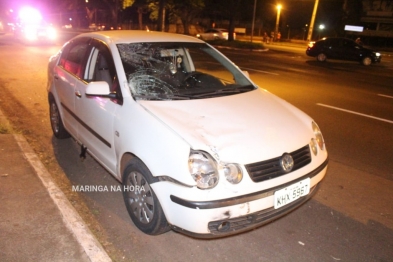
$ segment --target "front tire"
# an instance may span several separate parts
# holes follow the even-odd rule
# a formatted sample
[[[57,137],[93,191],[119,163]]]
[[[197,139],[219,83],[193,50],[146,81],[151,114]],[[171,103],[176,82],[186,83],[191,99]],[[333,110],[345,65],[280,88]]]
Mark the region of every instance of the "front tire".
[[[367,66],[371,65],[372,61],[370,57],[364,57],[362,60],[362,64],[365,66]]]
[[[325,54],[324,53],[320,53],[319,55],[318,53],[317,60],[317,61],[321,62],[325,62],[327,58]]]
[[[63,139],[68,138],[71,136],[70,135],[64,127],[60,113],[58,109],[58,107],[53,96],[49,96],[49,101],[50,111],[49,109],[50,117],[50,121],[53,133],[56,138]]]
[[[170,230],[169,225],[158,199],[150,185],[153,181],[153,177],[147,167],[138,159],[134,157],[128,164],[123,174],[123,196],[127,210],[134,224],[143,232],[150,235],[158,235],[166,232]]]

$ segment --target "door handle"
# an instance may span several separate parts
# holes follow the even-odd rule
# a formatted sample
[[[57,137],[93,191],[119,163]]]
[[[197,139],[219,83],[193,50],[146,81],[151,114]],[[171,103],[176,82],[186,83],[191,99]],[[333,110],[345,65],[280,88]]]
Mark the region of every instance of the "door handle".
[[[58,80],[59,79],[58,75],[54,75],[54,79]]]
[[[81,95],[80,91],[75,91],[75,95],[80,98],[81,98],[82,95]]]

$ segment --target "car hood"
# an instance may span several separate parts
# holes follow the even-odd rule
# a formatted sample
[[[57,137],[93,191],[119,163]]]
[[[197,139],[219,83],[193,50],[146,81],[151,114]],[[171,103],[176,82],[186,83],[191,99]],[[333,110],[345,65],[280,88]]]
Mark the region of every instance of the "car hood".
[[[311,128],[311,119],[301,111],[263,89],[259,89],[252,91],[235,95],[207,99],[166,101],[144,101],[140,100],[137,102],[155,117],[188,143],[192,149],[207,151],[219,161],[240,163],[244,164],[251,163],[280,156],[284,153],[296,150],[308,144],[313,135]]]

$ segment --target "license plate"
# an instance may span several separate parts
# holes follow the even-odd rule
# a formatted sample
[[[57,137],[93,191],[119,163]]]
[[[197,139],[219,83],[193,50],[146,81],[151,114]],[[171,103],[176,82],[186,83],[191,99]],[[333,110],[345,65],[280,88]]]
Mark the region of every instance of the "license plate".
[[[276,209],[286,205],[298,199],[303,196],[307,195],[310,191],[310,178],[308,178],[293,184],[285,188],[279,190],[274,193],[274,208]]]

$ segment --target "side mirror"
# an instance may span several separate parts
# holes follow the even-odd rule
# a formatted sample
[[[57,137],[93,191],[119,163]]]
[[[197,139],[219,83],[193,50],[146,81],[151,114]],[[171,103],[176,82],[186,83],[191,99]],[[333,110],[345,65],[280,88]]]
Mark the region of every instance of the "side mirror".
[[[91,82],[87,85],[85,94],[88,96],[102,97],[111,98],[116,98],[116,94],[115,93],[111,93],[110,90],[108,83],[104,81],[99,81],[95,82]]]

